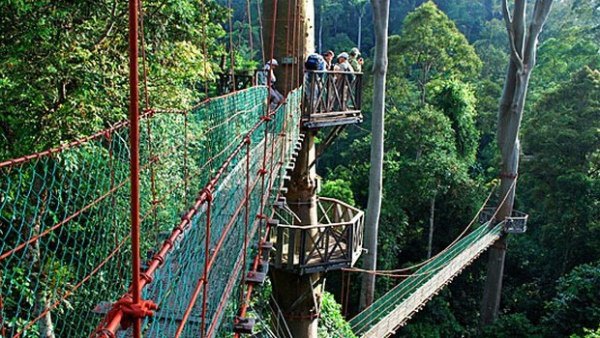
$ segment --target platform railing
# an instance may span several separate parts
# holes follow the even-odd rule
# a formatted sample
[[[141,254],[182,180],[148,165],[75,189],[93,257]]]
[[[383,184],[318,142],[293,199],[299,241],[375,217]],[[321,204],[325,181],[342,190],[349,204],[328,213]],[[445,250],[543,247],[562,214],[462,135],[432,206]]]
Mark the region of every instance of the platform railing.
[[[304,106],[302,118],[305,126],[310,127],[319,127],[344,124],[357,123],[362,121],[361,109],[362,103],[362,73],[337,71],[305,71],[304,90]]]
[[[362,251],[364,223],[364,213],[350,205],[334,199],[320,197],[317,203],[319,224],[307,226],[285,223],[291,223],[288,217],[281,217],[280,222],[274,232],[275,256],[273,260],[275,267],[293,271],[299,274],[333,270],[352,266],[358,259]]]
[[[517,210],[513,210],[511,216],[504,219],[505,220],[496,219],[496,221],[504,221],[503,232],[517,234],[526,232],[527,228],[528,214]],[[479,220],[481,223],[490,221],[495,214],[496,208],[492,207],[488,207],[481,212],[479,216]]]

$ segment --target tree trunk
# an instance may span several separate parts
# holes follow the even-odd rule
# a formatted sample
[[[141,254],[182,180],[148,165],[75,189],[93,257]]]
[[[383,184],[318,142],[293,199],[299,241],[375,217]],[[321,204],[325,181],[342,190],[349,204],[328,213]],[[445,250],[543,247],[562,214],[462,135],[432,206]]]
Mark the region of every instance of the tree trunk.
[[[50,292],[46,288],[46,275],[44,271],[44,263],[42,260],[42,256],[40,243],[41,239],[37,239],[30,247],[29,256],[35,276],[39,286],[35,293],[35,312],[36,316],[41,316],[38,322],[39,337],[44,338],[55,338],[54,327],[50,311],[46,311],[51,308],[51,302],[48,296]],[[32,226],[32,238],[40,236],[42,229],[42,216],[45,212],[48,192],[43,190],[42,195],[41,205],[38,211],[38,216],[31,219],[30,223]],[[34,183],[35,191],[41,192],[43,184],[40,178],[36,178]]]
[[[322,2],[320,6],[319,23],[318,43],[318,52],[322,53],[324,52],[322,48],[322,41],[323,21],[323,4]]]
[[[293,337],[302,338],[317,338],[318,321],[324,284],[324,280],[319,273],[299,274],[288,272],[283,269],[273,269],[269,271],[272,284],[273,296],[282,311],[287,317],[287,323]],[[299,40],[299,46],[291,53],[299,60],[303,60],[314,51],[315,43],[314,0],[303,0],[296,2],[289,0],[265,0],[263,6],[265,32],[275,32],[273,47],[270,38],[265,40],[265,49],[269,58],[272,52],[274,58],[280,60],[284,57],[289,56],[289,52],[286,48],[289,29]],[[305,139],[299,152],[288,186],[287,200],[290,206],[300,219],[302,226],[306,226],[318,224],[316,197],[316,167],[309,164],[315,160],[315,133],[304,130]],[[278,89],[283,93],[287,94],[286,89],[296,88],[298,79],[302,79],[303,69],[295,64],[284,64],[282,61],[276,71],[277,77],[282,80],[277,82]],[[273,14],[275,7],[277,2],[277,12]]]
[[[509,39],[511,56],[499,108],[498,141],[502,159],[501,166],[501,198],[505,200],[499,208],[496,218],[499,222],[512,215],[516,186],[516,179],[518,171],[520,144],[518,136],[531,72],[535,65],[538,38],[551,7],[552,0],[536,0],[530,26],[526,29],[526,0],[516,0],[512,15],[509,11],[507,0],[503,0],[502,5]],[[503,235],[490,249],[488,261],[487,275],[482,302],[480,324],[484,326],[493,323],[498,315],[502,285],[503,270],[506,251],[506,239]]]
[[[357,47],[360,51],[361,49],[362,31],[362,19],[363,15],[362,12],[361,12],[358,18],[358,26],[357,43]]]
[[[377,259],[377,237],[382,195],[382,179],[384,144],[384,119],[386,78],[388,59],[387,55],[389,8],[390,0],[371,0],[375,34],[375,50],[373,71],[374,77],[373,109],[372,118],[372,136],[370,160],[371,164],[369,178],[369,194],[366,214],[364,239],[365,247],[368,251],[364,256],[364,268],[368,270],[375,270]],[[375,284],[375,275],[364,273],[362,281],[362,290],[360,298],[360,308],[363,309],[373,303]]]
[[[430,201],[430,207],[429,228],[428,244],[427,251],[427,256],[428,260],[431,257],[432,253],[432,246],[434,230],[434,223],[435,203],[437,192],[436,194],[435,192]]]

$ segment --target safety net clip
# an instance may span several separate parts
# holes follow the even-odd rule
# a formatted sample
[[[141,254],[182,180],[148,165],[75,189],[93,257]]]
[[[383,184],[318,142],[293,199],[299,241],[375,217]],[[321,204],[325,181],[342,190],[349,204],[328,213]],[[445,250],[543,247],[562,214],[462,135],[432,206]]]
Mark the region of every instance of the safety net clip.
[[[122,311],[123,315],[120,324],[122,329],[127,329],[133,324],[136,319],[141,319],[147,317],[151,317],[154,315],[154,311],[158,309],[158,305],[151,300],[140,300],[139,304],[134,304],[131,295],[126,295],[121,299],[114,304],[111,312]]]
[[[213,197],[212,188],[211,190],[208,186],[201,191],[200,195],[205,194],[206,194],[206,200],[210,202],[213,201]]]
[[[261,116],[261,120],[263,121],[267,121],[267,122],[272,120],[272,117],[268,115],[264,115],[266,116]]]

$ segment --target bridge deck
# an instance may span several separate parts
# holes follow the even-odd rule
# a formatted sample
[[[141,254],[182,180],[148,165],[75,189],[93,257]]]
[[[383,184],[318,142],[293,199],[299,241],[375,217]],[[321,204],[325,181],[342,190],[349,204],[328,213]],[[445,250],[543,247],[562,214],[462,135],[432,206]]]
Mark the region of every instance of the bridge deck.
[[[459,241],[449,249],[427,264],[376,301],[372,305],[349,321],[353,330],[359,337],[387,337],[396,331],[401,326],[430,299],[435,295],[459,273],[498,239],[502,230],[502,223],[498,224],[491,228],[486,223]]]

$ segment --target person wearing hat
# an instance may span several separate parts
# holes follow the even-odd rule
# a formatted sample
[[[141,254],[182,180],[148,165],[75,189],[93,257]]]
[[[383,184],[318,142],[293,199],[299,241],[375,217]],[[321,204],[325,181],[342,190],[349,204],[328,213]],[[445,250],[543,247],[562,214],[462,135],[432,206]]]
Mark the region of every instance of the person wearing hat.
[[[326,65],[326,69],[325,70],[329,71],[333,70],[334,66],[333,63],[333,59],[335,55],[333,51],[329,50],[327,52],[323,53],[323,57],[325,61]]]
[[[360,52],[358,48],[355,47],[351,49],[348,61],[350,65],[351,65],[355,72],[362,72],[362,66],[359,62],[358,59],[360,56]]]
[[[344,52],[343,52],[338,55],[337,59],[338,63],[335,65],[334,70],[338,71],[349,72],[354,72],[353,68],[348,61],[349,57],[348,53]]]
[[[336,83],[337,89],[340,99],[339,105],[338,109],[342,111],[347,110],[347,102],[349,95],[349,86],[354,80],[354,75],[352,74],[354,70],[348,61],[349,56],[347,52],[342,52],[337,56],[338,62],[333,70],[341,72],[345,72],[348,74],[336,74]]]
[[[278,105],[283,99],[283,95],[275,89],[274,85],[276,81],[276,77],[274,73],[274,69],[278,68],[278,62],[276,59],[272,59],[267,61],[263,69],[258,75],[258,84],[268,86],[271,98],[271,105],[274,107]]]

